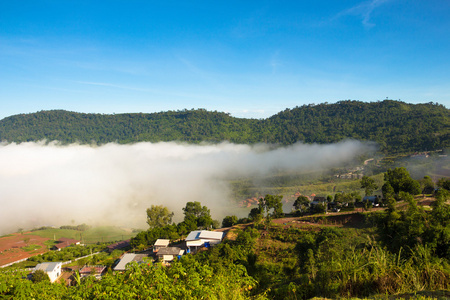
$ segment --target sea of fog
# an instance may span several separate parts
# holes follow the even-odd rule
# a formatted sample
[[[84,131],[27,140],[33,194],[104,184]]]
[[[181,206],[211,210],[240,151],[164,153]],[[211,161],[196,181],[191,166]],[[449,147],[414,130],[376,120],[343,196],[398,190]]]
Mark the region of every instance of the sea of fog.
[[[351,161],[356,157],[373,150],[373,145],[356,141],[345,141],[340,143],[325,145],[296,144],[286,147],[276,147],[262,144],[251,146],[226,143],[193,145],[173,142],[157,143],[141,143],[122,145],[112,143],[101,146],[71,144],[43,143],[0,144],[0,234],[16,231],[20,228],[29,229],[38,226],[88,223],[93,224],[110,224],[132,228],[145,228],[145,210],[153,204],[166,206],[175,213],[175,220],[182,220],[182,209],[188,201],[198,201],[210,208],[213,218],[220,220],[226,215],[235,213],[236,206],[230,204],[230,188],[228,184],[229,179],[264,175],[276,171],[320,170],[337,166]]]

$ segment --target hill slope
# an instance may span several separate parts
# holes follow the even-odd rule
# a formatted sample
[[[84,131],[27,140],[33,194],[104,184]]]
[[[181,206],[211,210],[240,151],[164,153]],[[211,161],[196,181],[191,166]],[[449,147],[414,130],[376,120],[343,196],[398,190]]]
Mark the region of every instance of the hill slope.
[[[161,141],[212,142],[229,141],[235,143],[252,143],[265,142],[287,145],[300,141],[308,143],[332,143],[348,138],[376,141],[383,152],[403,152],[433,150],[450,146],[450,110],[441,105],[431,103],[414,105],[392,100],[369,103],[357,101],[343,101],[333,104],[306,105],[283,111],[267,119],[260,120],[235,118],[223,112],[210,112],[203,109],[193,110],[172,111],[148,114],[139,113],[110,115],[77,113],[60,110],[48,111],[11,116],[0,121],[0,140],[11,142],[20,142],[45,140],[56,140],[66,143],[80,142],[85,143],[106,143],[110,142],[127,143],[146,141],[156,142]]]

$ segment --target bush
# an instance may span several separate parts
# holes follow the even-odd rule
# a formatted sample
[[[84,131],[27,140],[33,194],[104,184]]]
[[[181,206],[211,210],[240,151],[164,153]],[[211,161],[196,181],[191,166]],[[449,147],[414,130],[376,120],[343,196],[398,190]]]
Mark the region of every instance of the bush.
[[[31,278],[32,282],[36,283],[44,281],[50,281],[49,276],[42,270],[38,270],[33,273]]]

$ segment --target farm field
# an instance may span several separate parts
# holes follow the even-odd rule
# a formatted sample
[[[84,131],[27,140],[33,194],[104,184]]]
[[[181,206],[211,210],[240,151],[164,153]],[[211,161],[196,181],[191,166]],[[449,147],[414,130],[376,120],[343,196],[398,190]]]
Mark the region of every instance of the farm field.
[[[1,237],[0,238],[0,266],[36,255],[44,253],[48,250],[48,243],[45,242],[50,239],[45,237],[39,236],[32,233],[20,234],[22,233],[16,233]]]
[[[58,239],[63,238],[68,238],[80,240],[84,244],[91,244],[112,242],[129,239],[137,234],[129,230],[111,226],[100,226],[91,228],[85,231],[80,231],[68,229],[48,228],[41,230],[19,233],[14,233],[0,237],[0,266],[1,266],[47,252],[49,248],[55,244]]]

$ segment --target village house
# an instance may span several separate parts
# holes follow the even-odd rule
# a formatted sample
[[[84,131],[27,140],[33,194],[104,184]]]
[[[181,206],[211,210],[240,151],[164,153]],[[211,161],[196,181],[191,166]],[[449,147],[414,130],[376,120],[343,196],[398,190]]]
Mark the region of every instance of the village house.
[[[89,276],[95,276],[96,279],[100,279],[102,275],[106,272],[106,266],[101,265],[97,265],[95,266],[85,266],[80,269],[79,274],[80,272],[80,277],[83,278]]]
[[[154,245],[153,246],[153,252],[155,253],[159,251],[160,249],[168,247],[170,240],[166,239],[157,239]]]
[[[189,234],[185,240],[186,244],[186,246],[189,252],[194,251],[194,252],[200,248],[202,247],[206,247],[208,248],[209,246],[217,244],[221,242],[224,236],[224,232],[219,232],[211,231],[202,230],[198,231],[193,231]]]
[[[130,247],[130,239],[126,240],[114,243],[108,246],[107,247],[109,253],[110,253],[115,250],[123,249],[129,247]]]
[[[184,254],[184,250],[178,247],[163,247],[165,248],[160,248],[156,255],[157,255],[158,260],[162,262],[163,263],[168,263],[172,262],[175,258],[179,258]]]
[[[40,270],[44,271],[49,277],[50,281],[52,283],[56,281],[61,274],[61,272],[62,262],[46,262],[38,264],[35,268],[33,272]]]
[[[75,239],[64,238],[60,238],[58,241],[58,243],[53,246],[52,249],[52,250],[56,250],[59,251],[64,248],[74,245],[79,245],[80,243],[80,241]]]

